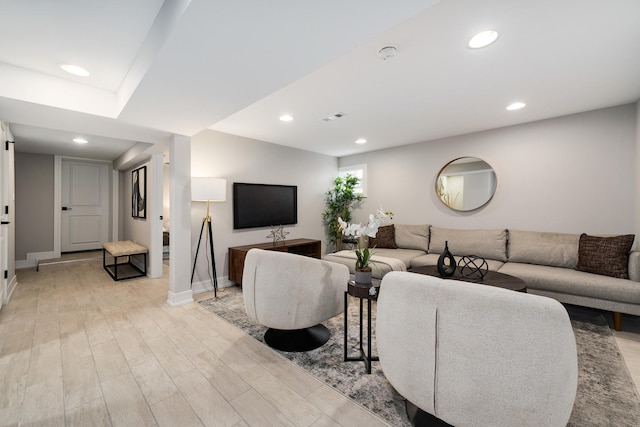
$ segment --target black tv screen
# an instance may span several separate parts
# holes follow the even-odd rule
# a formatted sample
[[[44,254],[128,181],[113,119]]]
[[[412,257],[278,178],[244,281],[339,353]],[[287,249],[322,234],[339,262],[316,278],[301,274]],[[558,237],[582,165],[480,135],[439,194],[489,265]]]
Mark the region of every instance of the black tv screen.
[[[233,203],[234,229],[238,229],[296,224],[297,220],[297,186],[242,183],[233,183]]]

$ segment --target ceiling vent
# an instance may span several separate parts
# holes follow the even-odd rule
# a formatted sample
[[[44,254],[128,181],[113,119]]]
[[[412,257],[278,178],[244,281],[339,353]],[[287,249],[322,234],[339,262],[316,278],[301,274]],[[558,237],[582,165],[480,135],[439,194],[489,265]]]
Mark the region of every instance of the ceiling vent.
[[[387,60],[392,58],[396,55],[397,51],[396,47],[392,46],[387,46],[380,49],[377,54],[379,58],[383,60]]]
[[[345,116],[345,114],[343,113],[338,112],[338,113],[333,114],[322,119],[323,121],[327,121],[327,122],[336,120]]]

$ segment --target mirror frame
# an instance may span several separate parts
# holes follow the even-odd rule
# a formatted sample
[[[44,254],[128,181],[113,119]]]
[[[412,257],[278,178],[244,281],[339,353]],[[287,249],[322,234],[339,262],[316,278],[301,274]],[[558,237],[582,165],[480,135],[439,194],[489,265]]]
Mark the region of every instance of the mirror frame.
[[[482,208],[490,202],[494,196],[498,185],[497,175],[494,168],[487,162],[477,157],[465,156],[463,157],[459,157],[452,160],[447,163],[441,168],[436,177],[435,184],[435,190],[436,196],[444,206],[454,211],[461,212],[471,212]],[[475,161],[482,162],[488,166],[487,172],[490,170],[493,175],[494,182],[491,194],[480,205],[465,209],[461,209],[451,206],[451,202],[445,201],[446,195],[442,193],[441,176],[447,176],[443,174],[446,168],[457,162],[457,164],[466,163],[459,161],[464,159],[475,159]]]

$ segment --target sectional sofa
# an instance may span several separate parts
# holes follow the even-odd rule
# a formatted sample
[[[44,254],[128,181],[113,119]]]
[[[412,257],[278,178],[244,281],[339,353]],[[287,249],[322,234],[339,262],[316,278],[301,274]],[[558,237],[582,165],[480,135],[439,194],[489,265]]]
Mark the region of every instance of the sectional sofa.
[[[413,267],[435,265],[447,242],[449,249],[457,260],[466,255],[475,255],[485,259],[489,269],[521,278],[526,282],[529,293],[551,297],[561,302],[611,311],[614,316],[614,327],[619,331],[621,327],[621,313],[640,315],[640,251],[631,251],[634,235],[612,236],[600,236],[500,229],[490,230],[469,230],[441,228],[429,225],[409,225],[395,224],[381,227],[375,239],[370,239],[369,246],[374,248],[373,277],[381,278],[391,270],[409,270]],[[353,255],[349,249],[325,255],[323,259],[347,265],[352,273],[356,270]]]

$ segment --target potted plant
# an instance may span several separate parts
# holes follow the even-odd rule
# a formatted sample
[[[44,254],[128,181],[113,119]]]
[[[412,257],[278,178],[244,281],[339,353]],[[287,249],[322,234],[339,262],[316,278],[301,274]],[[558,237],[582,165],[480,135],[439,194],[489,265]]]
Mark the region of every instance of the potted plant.
[[[351,221],[351,209],[355,203],[363,200],[364,196],[354,192],[354,188],[358,185],[360,179],[352,175],[348,174],[344,177],[339,177],[334,180],[334,186],[325,193],[325,197],[326,208],[322,215],[327,230],[328,240],[328,244],[332,244],[336,251],[342,249],[342,231],[338,222],[338,217],[347,222]]]
[[[354,250],[356,256],[355,273],[355,280],[357,283],[370,284],[372,276],[371,266],[370,266],[373,253],[364,242],[365,236],[371,237],[375,237],[381,223],[385,220],[390,217],[390,213],[380,209],[374,214],[369,214],[369,223],[365,226],[358,224],[351,224],[338,217],[338,223],[342,233],[345,237],[357,240],[357,249]]]

